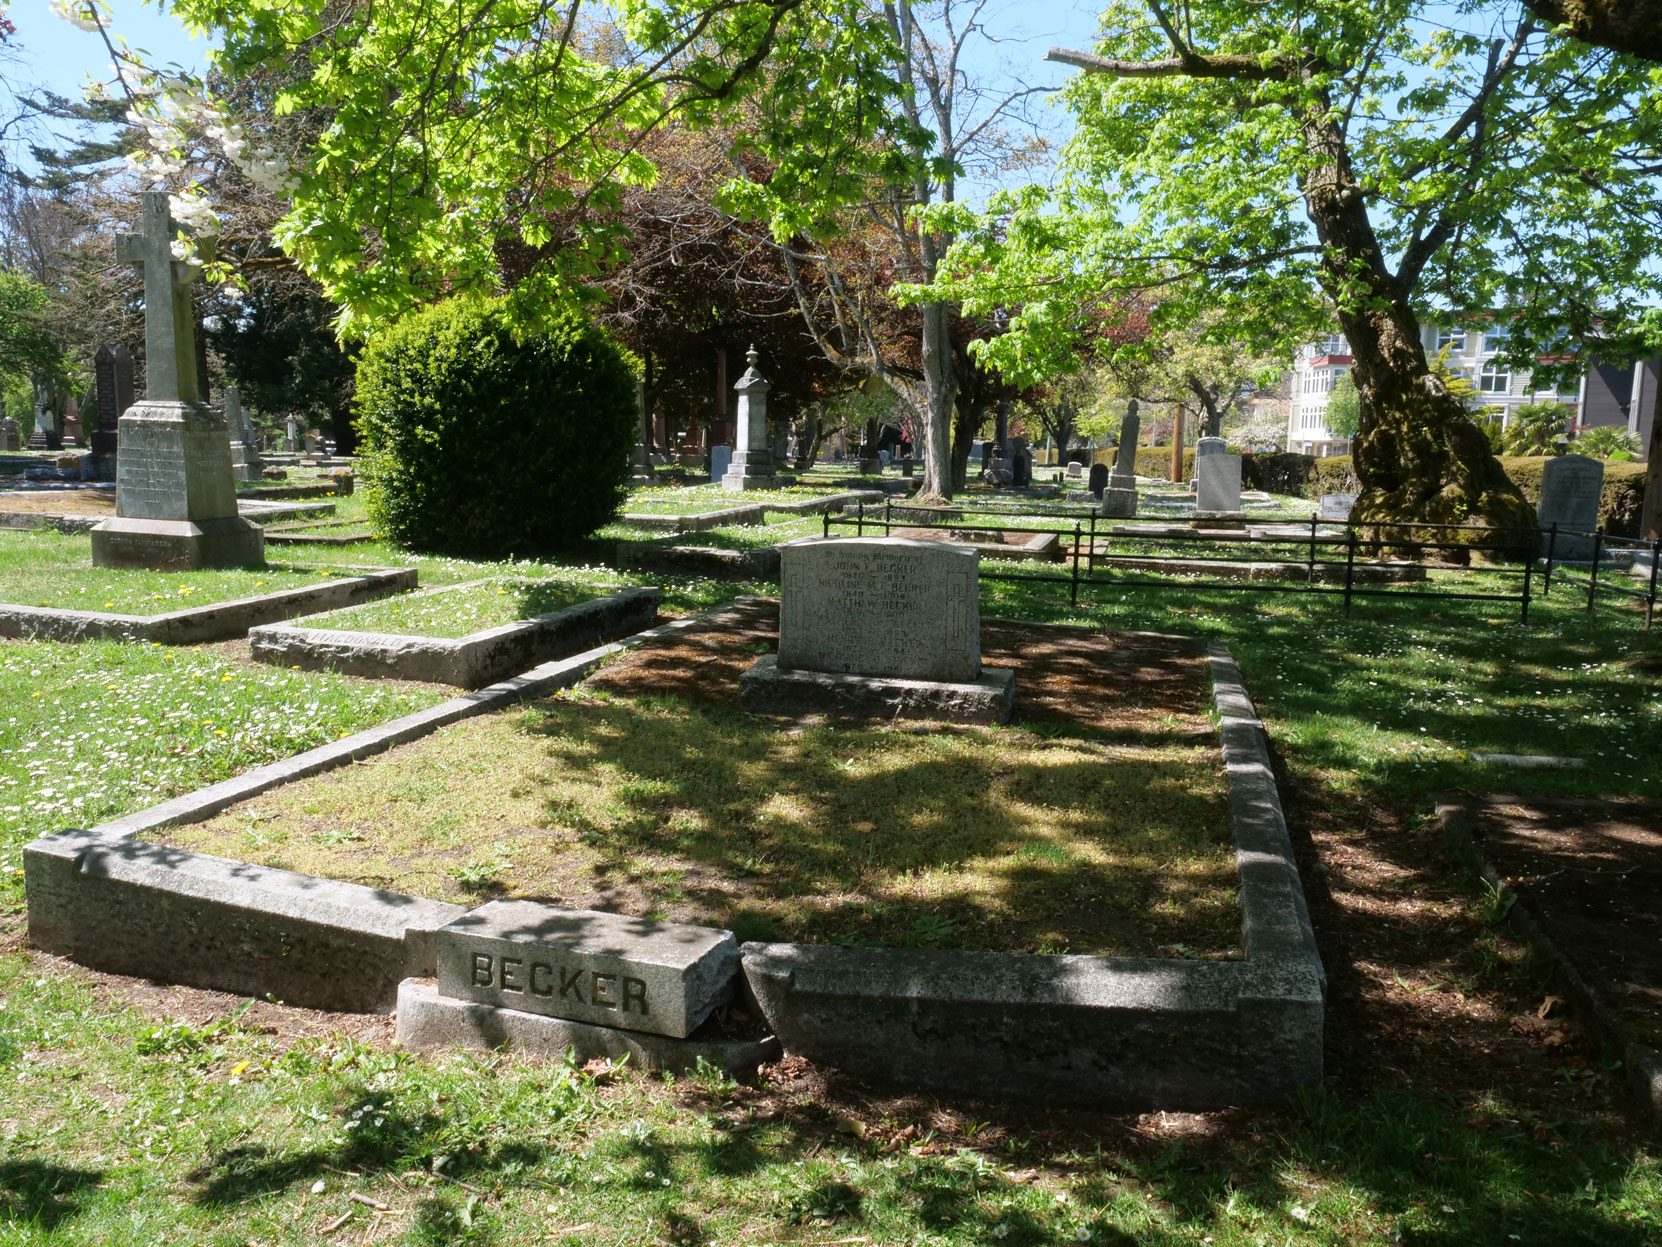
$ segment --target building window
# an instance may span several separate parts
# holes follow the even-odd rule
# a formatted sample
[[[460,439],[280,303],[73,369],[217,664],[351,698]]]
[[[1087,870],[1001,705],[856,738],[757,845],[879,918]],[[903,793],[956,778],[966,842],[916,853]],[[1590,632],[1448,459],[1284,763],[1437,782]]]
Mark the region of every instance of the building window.
[[[1493,355],[1505,349],[1509,345],[1510,330],[1508,326],[1497,326],[1490,327],[1483,332],[1483,350],[1486,355]]]
[[[1330,335],[1318,344],[1317,353],[1321,355],[1349,355],[1348,341],[1341,335]]]
[[[1466,345],[1466,331],[1462,329],[1438,329],[1436,349],[1439,353],[1446,348],[1452,353],[1459,353],[1464,352]]]
[[[1480,392],[1489,393],[1504,394],[1508,392],[1510,383],[1510,372],[1490,361],[1485,363],[1479,377],[1478,387]]]

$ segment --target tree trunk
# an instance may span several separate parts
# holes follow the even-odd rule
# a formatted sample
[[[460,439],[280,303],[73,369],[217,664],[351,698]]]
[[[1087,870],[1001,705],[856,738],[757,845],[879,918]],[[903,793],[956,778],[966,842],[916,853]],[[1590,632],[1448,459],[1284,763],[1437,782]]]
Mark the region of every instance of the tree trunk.
[[[1327,112],[1306,119],[1303,134],[1316,164],[1305,173],[1303,189],[1307,213],[1323,246],[1322,281],[1350,345],[1360,402],[1360,425],[1352,453],[1362,490],[1352,511],[1354,521],[1393,525],[1378,535],[1399,540],[1460,540],[1458,534],[1402,528],[1403,522],[1490,526],[1504,531],[1483,535],[1484,541],[1526,548],[1535,525],[1535,512],[1495,459],[1485,435],[1429,367],[1402,281],[1387,270],[1341,135]]]
[[[1551,25],[1568,25],[1573,36],[1585,42],[1623,52],[1648,60],[1662,62],[1662,0],[1524,0],[1529,9]]]
[[[957,379],[952,363],[948,319],[948,305],[941,303],[922,304],[922,386],[925,408],[922,413],[925,457],[923,480],[919,496],[930,500],[951,498],[953,494],[951,428]]]
[[[1641,521],[1641,537],[1648,541],[1662,540],[1662,385],[1658,385],[1658,393],[1653,398],[1652,423],[1647,451],[1646,482]]]
[[[954,488],[961,490],[967,486],[967,467],[973,442],[992,406],[992,401],[983,394],[966,394],[960,390],[955,408],[951,465]]]

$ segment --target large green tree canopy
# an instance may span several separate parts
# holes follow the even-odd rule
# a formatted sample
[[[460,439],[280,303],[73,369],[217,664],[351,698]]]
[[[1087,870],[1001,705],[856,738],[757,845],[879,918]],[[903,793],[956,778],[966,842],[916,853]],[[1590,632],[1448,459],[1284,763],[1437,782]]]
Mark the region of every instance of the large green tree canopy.
[[[893,158],[864,141],[896,87],[885,71],[892,58],[889,26],[859,0],[621,0],[605,8],[530,0],[403,0],[396,4],[332,0],[176,0],[175,10],[192,25],[221,34],[218,68],[233,81],[281,63],[292,77],[270,102],[276,115],[305,114],[306,149],[289,152],[296,174],[292,209],[276,232],[286,249],[343,309],[342,328],[359,332],[454,291],[498,286],[498,247],[505,239],[535,254],[519,273],[513,308],[529,319],[564,302],[573,282],[592,276],[619,243],[614,210],[622,187],[651,182],[655,170],[640,148],[642,137],[669,121],[697,125],[732,119],[741,98],[752,103],[735,157],[735,185],[749,210],[763,214],[778,235],[804,228],[834,204],[859,194],[874,162]],[[745,187],[737,162],[752,152],[767,162],[766,185]]]
[[[1457,403],[1433,377],[1417,337],[1428,312],[1467,321],[1499,312],[1508,319],[1517,362],[1570,352],[1656,296],[1655,244],[1662,215],[1657,173],[1662,143],[1662,77],[1656,67],[1546,31],[1521,3],[1489,0],[1448,7],[1415,0],[1339,0],[1313,7],[1291,0],[1199,0],[1174,9],[1122,0],[1106,9],[1096,51],[1051,53],[1086,70],[1065,93],[1079,124],[1055,194],[1033,189],[1004,196],[978,221],[960,212],[953,224],[964,236],[934,292],[981,311],[1007,310],[1012,331],[984,347],[991,359],[1021,380],[1067,367],[1090,312],[1133,297],[1154,303],[1157,326],[1219,323],[1246,340],[1289,348],[1335,310],[1356,354],[1363,420],[1357,448],[1365,516],[1527,523],[1527,512]]]

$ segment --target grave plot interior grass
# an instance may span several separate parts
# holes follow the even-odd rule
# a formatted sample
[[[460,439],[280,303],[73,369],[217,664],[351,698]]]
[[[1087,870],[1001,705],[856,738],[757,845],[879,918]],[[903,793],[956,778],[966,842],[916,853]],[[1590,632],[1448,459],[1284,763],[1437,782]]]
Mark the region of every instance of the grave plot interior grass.
[[[785,731],[726,707],[580,689],[529,709],[473,720],[374,760],[263,795],[208,822],[162,833],[169,844],[433,897],[469,901],[499,894],[553,897],[564,904],[730,927],[745,939],[1214,957],[1237,950],[1236,888],[1223,778],[1215,742],[1104,743],[1086,736],[981,727],[814,727]]]
[[[548,613],[605,595],[614,587],[598,574],[573,570],[558,578],[523,579],[508,577],[446,588],[433,592],[401,595],[304,619],[303,627],[444,638],[455,638]]]
[[[172,572],[94,567],[86,534],[64,534],[49,530],[0,531],[0,603],[136,615],[152,615],[308,586],[340,574],[323,568],[272,563],[261,569],[230,569]]]

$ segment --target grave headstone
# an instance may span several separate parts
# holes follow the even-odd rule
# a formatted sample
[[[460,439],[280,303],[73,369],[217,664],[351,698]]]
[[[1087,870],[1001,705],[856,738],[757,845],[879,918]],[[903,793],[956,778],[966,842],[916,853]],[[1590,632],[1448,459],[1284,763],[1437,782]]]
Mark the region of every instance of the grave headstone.
[[[1358,495],[1346,493],[1320,495],[1318,517],[1323,520],[1348,521]]]
[[[312,455],[321,454],[324,450],[324,442],[320,429],[308,428],[303,433],[305,453]]]
[[[72,400],[64,416],[62,424],[62,442],[65,447],[80,447],[84,445],[83,436],[83,426],[79,416],[78,405]]]
[[[456,919],[437,931],[437,987],[443,996],[618,1028],[685,1038],[731,996],[739,964],[737,941],[730,931],[655,921],[614,913],[565,909],[538,901],[496,899]]]
[[[1006,463],[1011,475],[1011,486],[1017,488],[1025,488],[1031,485],[1033,458],[1026,438],[1011,437],[1006,455]]]
[[[891,462],[891,456],[889,450],[883,449],[877,452],[877,456],[881,464],[886,468]]]
[[[174,253],[174,241],[181,231],[171,217],[166,192],[144,192],[139,233],[117,238],[117,260],[140,266],[144,279],[147,375],[147,395],[120,416],[116,516],[97,525],[91,535],[93,563],[110,567],[193,568],[263,564],[263,530],[239,517],[224,416],[200,400],[190,288],[212,247],[199,242],[184,259]]]
[[[0,447],[7,451],[21,451],[23,443],[21,433],[21,425],[15,418],[8,415],[0,420]]]
[[[1122,420],[1113,472],[1114,477],[1123,478],[1112,483],[1114,488],[1133,487],[1136,473],[1136,452],[1140,437],[1139,403],[1133,399],[1128,402],[1126,414]]]
[[[240,481],[262,480],[263,466],[250,421],[240,401],[240,386],[226,386],[223,403],[227,424],[233,474]]]
[[[1211,513],[1235,513],[1241,510],[1241,471],[1242,461],[1240,456],[1225,453],[1209,455],[1196,461],[1196,511]]]
[[[1577,454],[1567,454],[1548,459],[1543,469],[1540,499],[1537,509],[1538,523],[1543,532],[1543,555],[1550,544],[1555,559],[1581,560],[1592,558],[1605,467],[1601,461]],[[1559,527],[1555,538],[1548,532],[1555,523]]]
[[[723,444],[712,445],[710,452],[710,473],[712,481],[721,481],[729,470],[733,452],[731,447]]]
[[[1096,463],[1091,465],[1087,479],[1087,489],[1099,501],[1109,481],[1109,470],[1106,464]]]
[[[95,356],[96,410],[93,429],[90,434],[90,447],[96,460],[95,469],[100,474],[98,479],[113,479],[118,445],[118,423],[122,414],[133,406],[135,399],[133,361],[125,345],[117,343],[102,345]]]
[[[914,459],[909,455],[901,458],[901,476],[904,478],[912,478],[914,473]]]
[[[1066,480],[1077,481],[1085,478],[1085,469],[1083,464],[1076,461],[1070,461],[1066,466],[1064,473]]]
[[[778,488],[775,458],[772,451],[767,420],[767,395],[772,386],[758,371],[759,354],[752,346],[747,353],[748,368],[733,386],[738,395],[735,416],[737,440],[729,466],[721,479],[723,489],[732,492]]]
[[[779,652],[763,657],[741,679],[741,706],[763,713],[893,714],[908,707],[941,717],[1006,721],[1013,701],[1013,672],[981,669],[978,584],[979,551],[945,543],[897,538],[806,539],[781,546]]]
[[[285,419],[285,448],[288,453],[298,453],[300,449],[300,429],[297,419],[291,414]]]
[[[1205,436],[1198,439],[1196,445],[1196,459],[1210,455],[1227,453],[1227,443],[1223,437]]]

